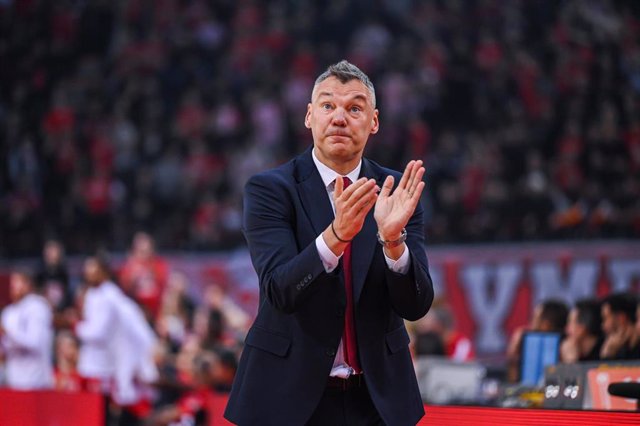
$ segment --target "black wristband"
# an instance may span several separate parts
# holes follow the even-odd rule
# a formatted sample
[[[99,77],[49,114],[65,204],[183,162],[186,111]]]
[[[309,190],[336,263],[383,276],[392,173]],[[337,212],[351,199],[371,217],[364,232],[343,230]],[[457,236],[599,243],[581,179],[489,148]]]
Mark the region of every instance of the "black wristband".
[[[336,232],[334,228],[334,223],[332,220],[331,225],[331,229],[334,235],[340,242],[347,243],[351,242],[353,240],[345,240],[339,237]]]

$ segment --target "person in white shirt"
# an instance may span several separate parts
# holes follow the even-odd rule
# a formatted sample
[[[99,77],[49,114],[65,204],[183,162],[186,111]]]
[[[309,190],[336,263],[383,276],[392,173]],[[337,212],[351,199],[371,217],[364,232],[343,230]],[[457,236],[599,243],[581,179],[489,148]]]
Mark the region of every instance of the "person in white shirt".
[[[147,322],[141,309],[134,301],[125,295],[122,291],[111,279],[108,264],[99,258],[91,257],[84,263],[84,274],[86,282],[89,286],[84,299],[83,308],[83,320],[76,325],[75,331],[81,342],[78,366],[78,371],[82,376],[99,381],[104,393],[108,395],[120,406],[134,405],[146,396],[142,385],[151,383],[157,379],[157,372],[152,356],[156,341],[155,335]]]
[[[85,261],[84,268],[84,278],[88,288],[85,293],[82,304],[82,320],[75,326],[75,332],[81,343],[78,362],[78,371],[81,376],[100,383],[100,387],[104,394],[109,393],[111,382],[115,368],[112,355],[112,342],[117,325],[116,320],[116,311],[110,300],[105,294],[103,283],[108,281],[108,274],[103,273],[97,259],[90,258]]]
[[[52,310],[45,298],[35,293],[33,280],[27,272],[13,272],[10,277],[10,295],[13,302],[2,311],[0,323],[0,335],[1,349],[5,356],[6,362],[6,384],[11,388],[21,390],[45,389],[53,387],[53,373],[52,350],[53,339]]]

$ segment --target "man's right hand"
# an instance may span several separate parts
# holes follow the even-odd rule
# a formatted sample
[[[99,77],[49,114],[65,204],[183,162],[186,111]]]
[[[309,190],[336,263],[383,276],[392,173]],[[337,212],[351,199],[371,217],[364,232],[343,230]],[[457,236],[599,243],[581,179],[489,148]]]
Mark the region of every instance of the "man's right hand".
[[[349,241],[353,239],[362,229],[366,217],[371,208],[375,205],[380,188],[376,184],[376,180],[364,178],[359,179],[346,188],[344,188],[344,184],[341,178],[336,179],[334,192],[335,218],[333,222],[333,231],[330,224],[323,233],[323,237],[327,245],[336,256],[339,256],[344,250]]]

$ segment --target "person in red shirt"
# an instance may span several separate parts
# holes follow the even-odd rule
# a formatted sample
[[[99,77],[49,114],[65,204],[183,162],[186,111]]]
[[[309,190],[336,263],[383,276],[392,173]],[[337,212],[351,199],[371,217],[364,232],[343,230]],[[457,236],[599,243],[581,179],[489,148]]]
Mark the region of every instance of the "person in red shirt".
[[[436,302],[428,314],[417,324],[416,329],[418,335],[432,333],[440,337],[444,348],[444,354],[450,359],[456,361],[470,361],[475,359],[475,350],[472,340],[456,329],[454,318],[450,308],[445,304]]]
[[[166,260],[156,254],[153,240],[151,236],[144,232],[138,232],[134,237],[131,251],[120,272],[120,281],[123,291],[139,303],[151,319],[156,319],[159,312],[162,296],[168,279],[169,269]]]
[[[58,333],[55,342],[54,388],[59,391],[70,392],[90,391],[99,392],[99,386],[94,386],[85,378],[80,375],[77,370],[77,366],[79,347],[78,339],[69,331],[65,330]]]

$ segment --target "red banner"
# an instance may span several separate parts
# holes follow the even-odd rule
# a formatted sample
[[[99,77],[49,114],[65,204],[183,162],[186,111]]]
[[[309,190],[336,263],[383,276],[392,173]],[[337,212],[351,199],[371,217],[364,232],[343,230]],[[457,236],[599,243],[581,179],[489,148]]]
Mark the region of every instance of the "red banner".
[[[102,396],[94,393],[67,393],[51,391],[35,391],[23,392],[0,389],[0,426],[77,426],[100,425],[104,424],[104,409]]]

